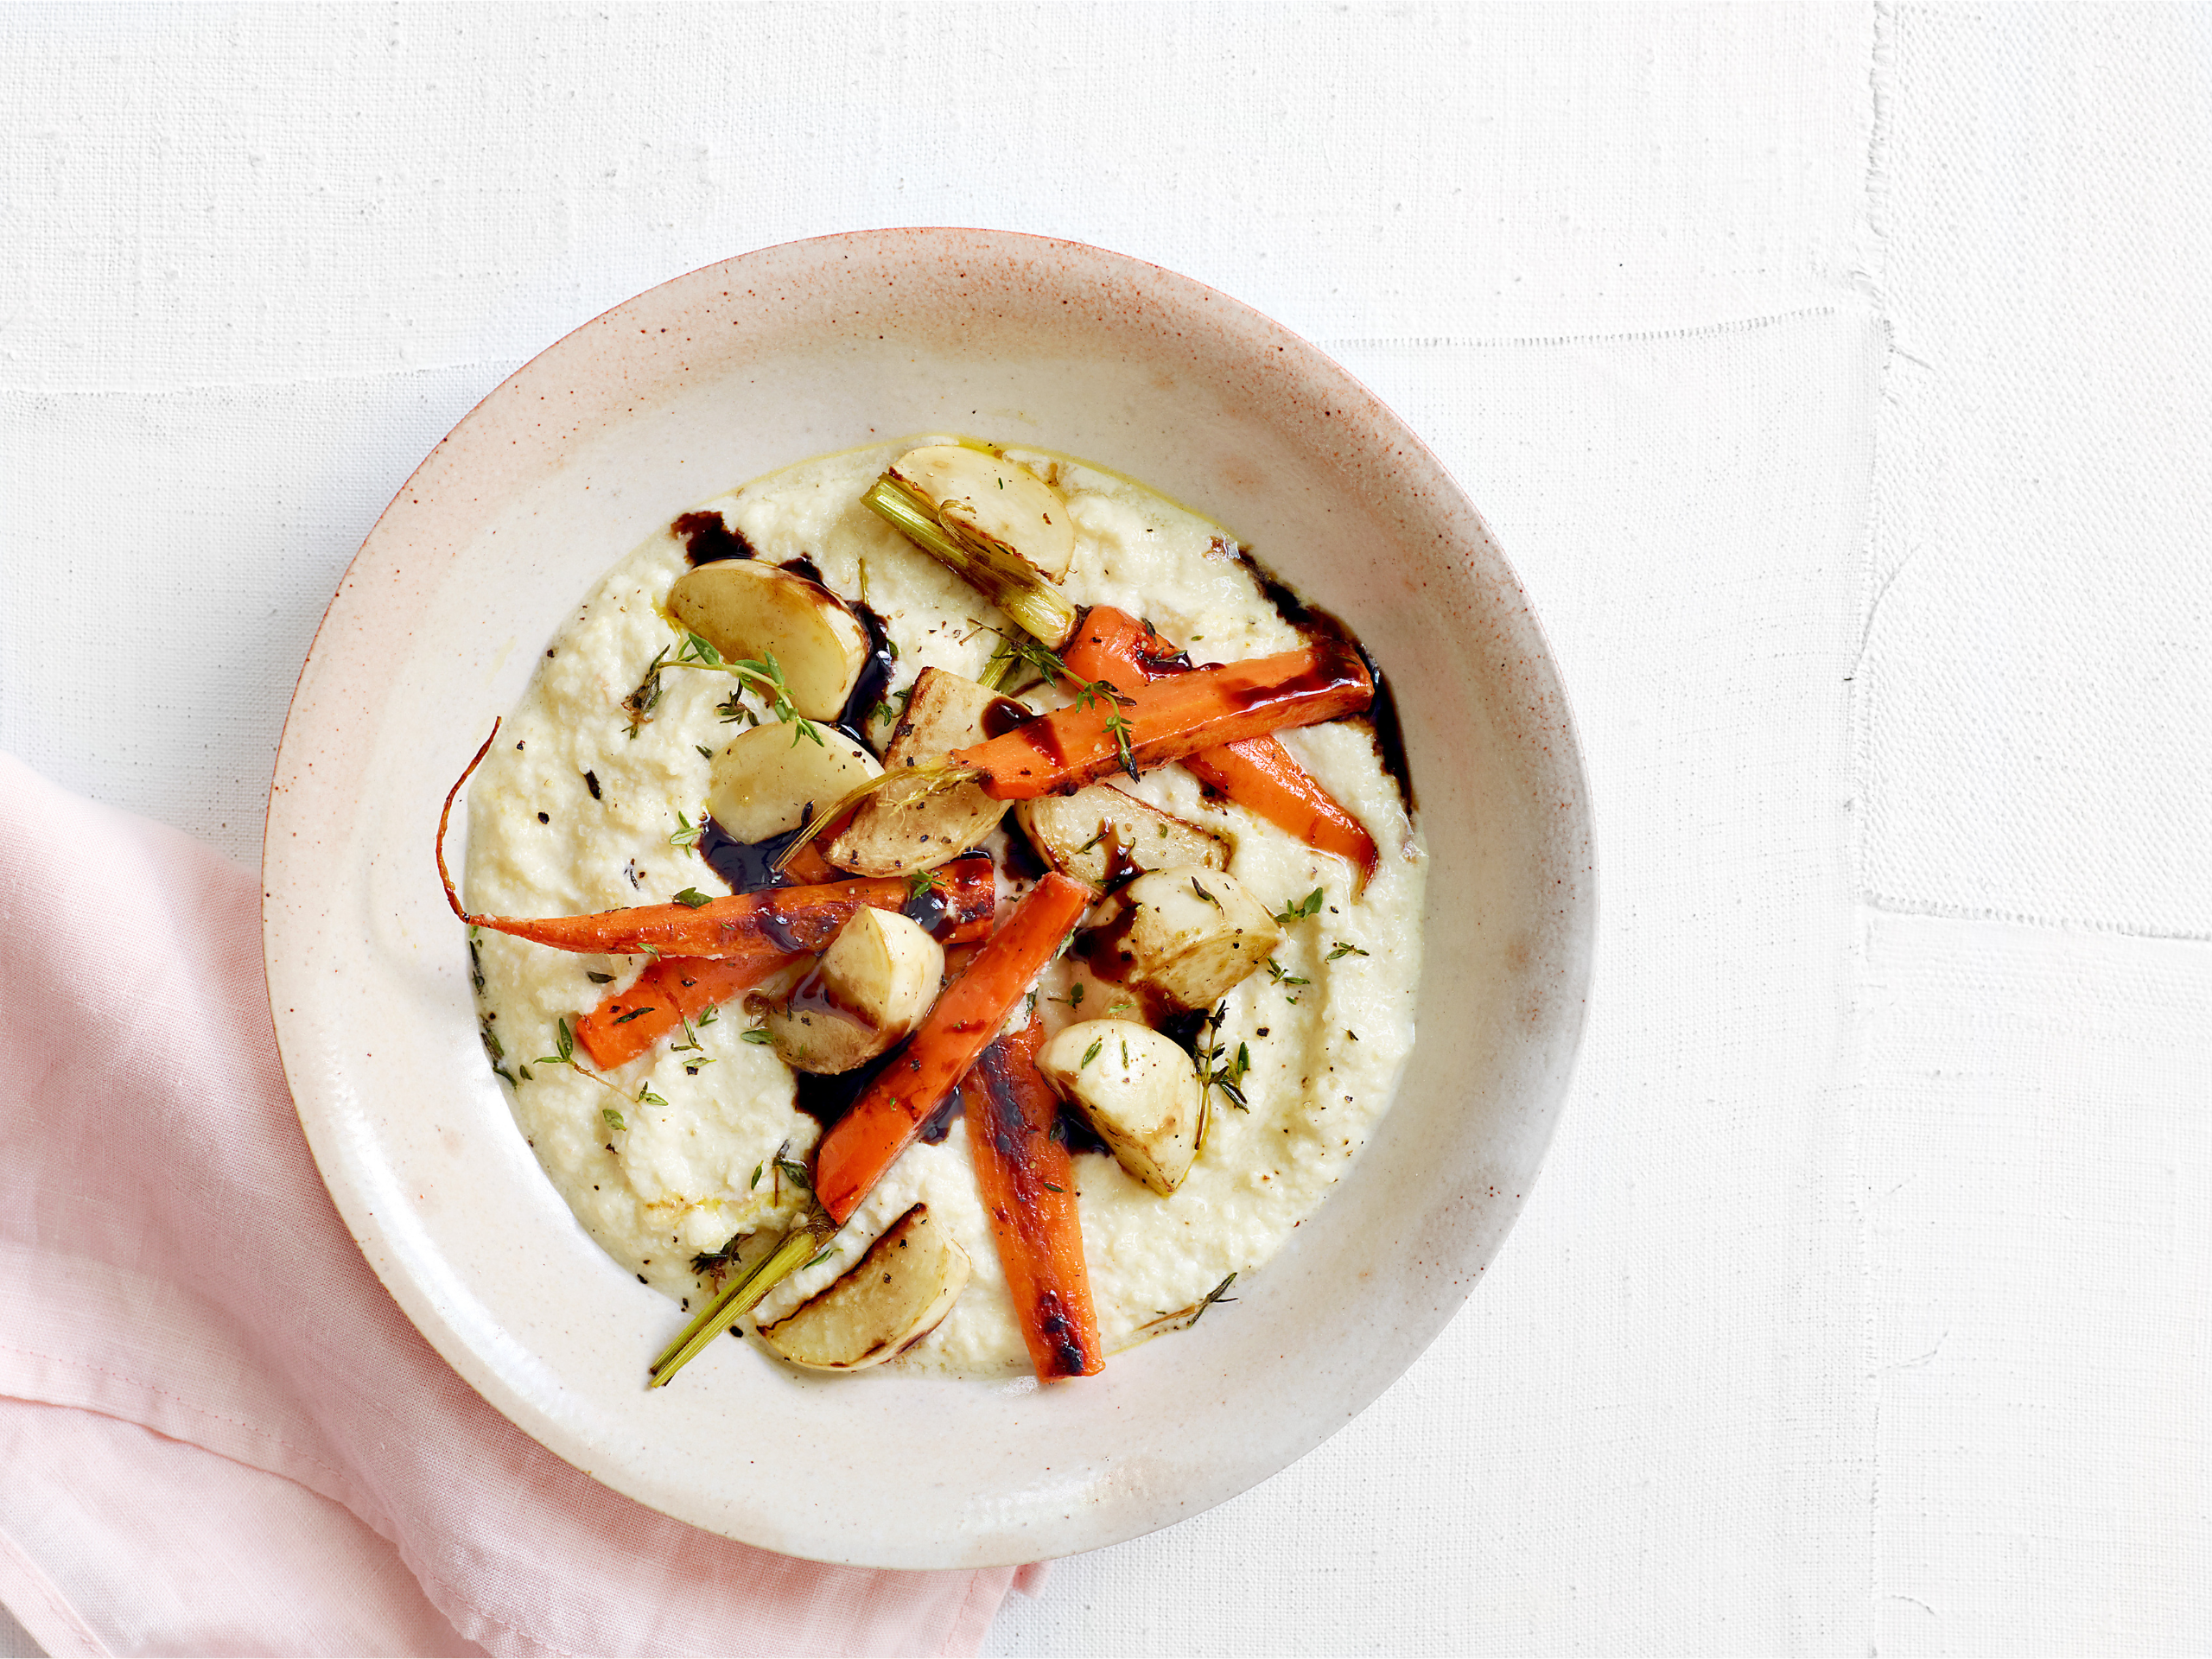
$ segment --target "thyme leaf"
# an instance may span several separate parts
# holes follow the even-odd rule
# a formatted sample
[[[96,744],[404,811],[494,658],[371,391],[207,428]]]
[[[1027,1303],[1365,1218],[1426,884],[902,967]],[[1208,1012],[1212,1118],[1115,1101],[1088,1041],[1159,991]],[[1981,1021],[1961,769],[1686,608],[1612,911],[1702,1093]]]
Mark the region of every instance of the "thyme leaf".
[[[793,702],[783,670],[772,652],[764,652],[760,658],[725,659],[712,644],[696,632],[687,632],[674,657],[664,663],[657,656],[653,671],[654,698],[658,699],[658,671],[670,667],[728,673],[738,680],[741,690],[751,691],[766,702],[774,718],[793,727],[792,744],[806,740],[826,747],[825,741],[816,723],[803,715]],[[726,721],[746,713],[734,694],[716,709]]]
[[[626,735],[632,741],[639,736],[644,726],[651,721],[664,691],[662,675],[669,649],[664,646],[652,658],[637,687],[623,699],[620,707],[629,717]]]

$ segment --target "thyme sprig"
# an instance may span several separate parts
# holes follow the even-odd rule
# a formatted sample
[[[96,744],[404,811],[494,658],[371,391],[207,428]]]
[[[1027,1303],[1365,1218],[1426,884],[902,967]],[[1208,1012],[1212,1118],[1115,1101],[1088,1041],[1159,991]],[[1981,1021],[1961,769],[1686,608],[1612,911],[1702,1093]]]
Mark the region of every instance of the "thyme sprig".
[[[825,741],[817,723],[804,717],[794,705],[784,672],[772,652],[764,652],[761,658],[725,659],[716,647],[696,632],[687,631],[672,653],[667,646],[656,652],[638,687],[623,701],[622,709],[631,716],[626,734],[633,740],[651,720],[664,690],[663,677],[668,669],[684,669],[725,673],[737,678],[742,690],[753,692],[766,702],[773,718],[793,728],[792,744],[806,739],[822,746]],[[733,696],[717,707],[717,712],[725,721],[752,714]]]
[[[573,1036],[569,1020],[564,1016],[556,1020],[556,1054],[539,1058],[530,1064],[543,1066],[563,1066],[573,1071],[614,1093],[619,1099],[628,1100],[628,1096],[620,1088],[576,1058]]]
[[[1045,680],[1054,683],[1070,677],[1064,660],[1030,633],[992,629],[999,641],[977,682],[993,691],[1005,690],[1024,665],[1031,669]]]
[[[671,1053],[688,1053],[694,1057],[683,1063],[688,1074],[696,1075],[698,1069],[713,1062],[715,1058],[706,1054],[694,1023],[678,1004],[677,1007],[681,1032],[681,1040],[671,1042]],[[714,1023],[718,1011],[710,1007],[704,1010],[696,1023],[700,1026]]]
[[[1225,1294],[1239,1275],[1233,1270],[1210,1292],[1196,1306],[1182,1328],[1186,1330],[1193,1326],[1209,1308],[1225,1300],[1231,1304],[1238,1299],[1225,1297]]]
[[[505,1066],[503,1046],[491,1021],[491,1015],[480,1018],[480,1037],[494,1073],[506,1080],[510,1085],[518,1087],[516,1077]]]
[[[1103,703],[1108,709],[1104,728],[1115,738],[1120,766],[1133,781],[1140,778],[1131,747],[1129,722],[1122,711],[1135,701],[1105,680],[1083,680],[1074,677],[1058,655],[1033,637],[994,629],[1000,641],[978,682],[989,690],[1003,690],[1019,667],[1027,664],[1047,682],[1065,685],[1072,691],[1074,709],[1087,709]]]
[[[1133,781],[1141,777],[1135,761],[1129,737],[1130,724],[1121,710],[1134,704],[1135,698],[1123,694],[1105,680],[1080,681],[1075,683],[1073,708],[1084,710],[1103,702],[1108,709],[1103,728],[1115,738],[1120,766]]]
[[[1251,1066],[1249,1045],[1241,1040],[1234,1055],[1230,1055],[1221,1034],[1226,1014],[1225,1001],[1208,1013],[1201,1021],[1193,1040],[1192,1057],[1201,1090],[1201,1101],[1194,1155],[1203,1153],[1211,1119],[1212,1101],[1217,1093],[1240,1113],[1250,1109],[1241,1084]]]

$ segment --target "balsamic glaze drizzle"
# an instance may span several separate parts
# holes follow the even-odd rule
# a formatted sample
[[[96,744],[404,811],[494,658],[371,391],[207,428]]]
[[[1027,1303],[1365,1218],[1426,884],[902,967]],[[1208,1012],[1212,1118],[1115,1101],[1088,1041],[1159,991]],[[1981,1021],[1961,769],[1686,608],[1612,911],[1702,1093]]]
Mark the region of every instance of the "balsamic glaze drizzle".
[[[1392,686],[1372,655],[1348,626],[1332,613],[1309,603],[1258,561],[1249,550],[1219,542],[1217,545],[1229,550],[1248,568],[1266,598],[1288,624],[1312,637],[1332,638],[1357,655],[1374,682],[1374,698],[1367,715],[1382,765],[1398,787],[1409,818],[1416,812],[1416,798],[1404,743],[1403,730]]]
[[[687,560],[694,567],[731,559],[752,559],[758,555],[743,531],[731,529],[719,512],[696,512],[682,514],[672,523],[671,531],[685,543]]]
[[[783,854],[800,832],[796,829],[757,842],[741,842],[730,835],[710,816],[696,847],[702,857],[737,895],[787,884],[785,878],[772,868],[773,861]]]
[[[863,1090],[899,1051],[896,1048],[851,1071],[825,1075],[796,1071],[796,1107],[827,1128],[843,1116]]]

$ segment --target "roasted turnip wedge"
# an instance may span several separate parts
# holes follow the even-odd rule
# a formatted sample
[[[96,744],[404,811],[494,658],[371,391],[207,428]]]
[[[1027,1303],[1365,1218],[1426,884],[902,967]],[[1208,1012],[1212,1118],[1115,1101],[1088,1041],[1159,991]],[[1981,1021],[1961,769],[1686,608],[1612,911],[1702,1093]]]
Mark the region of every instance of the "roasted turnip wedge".
[[[758,1330],[762,1343],[788,1362],[810,1369],[847,1371],[871,1367],[893,1358],[928,1335],[946,1317],[971,1275],[970,1258],[944,1229],[932,1224],[925,1204],[918,1203],[899,1217],[847,1273],[785,1318]]]
[[[993,799],[974,783],[942,790],[871,797],[860,805],[846,830],[830,842],[826,856],[838,868],[874,875],[896,875],[933,868],[977,845],[995,830],[1006,811],[1006,803]],[[951,750],[983,741],[1030,715],[1026,708],[960,676],[931,667],[923,670],[884,753],[886,771],[942,765]]]
[[[824,809],[882,770],[865,747],[834,729],[820,731],[821,742],[806,741],[781,723],[757,727],[738,735],[715,755],[710,770],[707,810],[728,835],[741,842],[760,842],[800,826],[810,808]]]
[[[1172,1195],[1189,1172],[1197,1153],[1202,1093],[1192,1058],[1173,1039],[1148,1027],[1119,1020],[1090,1020],[1065,1027],[1039,1053],[1037,1067],[1065,1099],[1077,1107],[1128,1173],[1162,1196]]]
[[[1110,785],[1099,783],[1067,796],[1050,796],[1016,803],[1015,817],[1040,855],[1055,868],[1103,889],[1134,874],[1186,864],[1223,870],[1230,861],[1227,839],[1146,803]]]
[[[1150,1000],[1182,1011],[1208,1008],[1261,965],[1281,938],[1281,926],[1246,887],[1225,873],[1192,865],[1147,873],[1112,895],[1097,908],[1096,922],[1077,942],[1093,972],[1103,979],[1132,986]]]
[[[1077,609],[1052,583],[1068,569],[1074,546],[1072,519],[1062,498],[1035,475],[993,454],[957,446],[926,446],[901,457],[862,497],[863,503],[924,550],[968,581],[1020,626],[1053,649],[1065,642],[1076,626]]]
[[[812,581],[755,561],[728,559],[695,568],[677,579],[668,595],[667,610],[680,626],[697,634],[729,661],[775,661],[797,712],[809,720],[829,721],[838,717],[867,661],[870,647],[866,630],[836,595]]]
[[[923,927],[903,915],[870,908],[855,911],[784,1006],[771,1010],[764,1022],[779,1058],[798,1071],[836,1074],[859,1067],[906,1037],[921,1020],[939,990],[944,963],[944,948]]]
[[[1057,582],[1065,576],[1076,549],[1073,520],[1065,498],[1034,474],[998,454],[962,445],[932,445],[912,450],[893,463],[886,474],[931,508],[941,525],[957,538],[986,543],[1020,556],[1043,575]]]

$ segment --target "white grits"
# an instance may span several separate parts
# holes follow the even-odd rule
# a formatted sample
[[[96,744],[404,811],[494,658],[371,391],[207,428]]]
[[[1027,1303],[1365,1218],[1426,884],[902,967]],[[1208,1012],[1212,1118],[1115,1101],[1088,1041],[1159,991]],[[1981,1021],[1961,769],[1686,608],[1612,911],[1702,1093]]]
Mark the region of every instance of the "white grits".
[[[1170,766],[1128,787],[1155,805],[1233,837],[1231,873],[1273,911],[1322,889],[1319,914],[1292,924],[1274,956],[1283,982],[1262,970],[1230,993],[1222,1042],[1249,1046],[1244,1113],[1217,1102],[1201,1157],[1176,1195],[1159,1198],[1101,1154],[1075,1159],[1091,1288],[1109,1351],[1173,1325],[1229,1274],[1260,1268],[1343,1175],[1389,1103],[1413,1040],[1424,868],[1419,842],[1363,721],[1286,733],[1283,742],[1370,830],[1382,854],[1374,878],[1355,904],[1348,868],[1234,806],[1206,802],[1189,773]],[[793,1107],[792,1076],[767,1047],[740,1039],[754,1020],[734,1001],[696,1032],[699,1052],[675,1052],[668,1039],[601,1080],[535,1061],[556,1052],[556,1027],[634,979],[643,958],[576,956],[486,931],[479,939],[481,1014],[503,1052],[517,1123],[589,1235],[623,1268],[696,1310],[707,1288],[690,1263],[744,1230],[772,1235],[798,1213],[797,1197],[772,1166],[779,1147],[804,1165],[820,1131]],[[632,741],[622,704],[657,651],[677,642],[658,607],[687,563],[679,538],[664,529],[620,561],[562,628],[469,790],[467,904],[475,912],[536,918],[666,901],[687,887],[719,894],[725,886],[692,849],[671,844],[679,812],[699,822],[712,750],[736,734],[714,711],[734,683],[712,672],[669,671],[654,717]],[[918,437],[802,462],[709,502],[771,563],[810,556],[836,592],[874,606],[899,649],[894,690],[928,664],[977,677],[1005,621],[993,607],[859,505],[868,484]],[[1078,531],[1075,563],[1060,587],[1077,605],[1110,604],[1147,618],[1200,663],[1265,655],[1300,644],[1239,561],[1214,547],[1218,527],[1118,476],[1057,456],[1012,449],[1066,494]],[[963,1123],[946,1141],[912,1147],[840,1233],[833,1256],[779,1286],[759,1312],[770,1320],[834,1280],[904,1209],[922,1199],[973,1259],[974,1277],[945,1323],[892,1366],[989,1375],[1026,1370],[1028,1363],[970,1165]],[[1041,986],[1048,1021],[1070,1017],[1051,1001],[1064,968],[1055,963]]]

